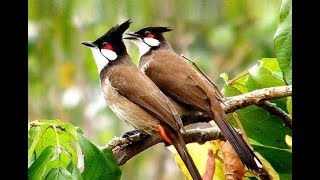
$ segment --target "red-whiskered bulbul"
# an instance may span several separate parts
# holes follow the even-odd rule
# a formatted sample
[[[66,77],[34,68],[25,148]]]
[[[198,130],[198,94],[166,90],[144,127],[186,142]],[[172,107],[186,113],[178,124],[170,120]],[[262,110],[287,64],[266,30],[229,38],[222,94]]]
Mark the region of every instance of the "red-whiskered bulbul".
[[[258,172],[261,167],[262,169],[262,163],[243,139],[236,131],[228,120],[226,115],[220,103],[219,95],[210,82],[205,76],[195,69],[191,63],[181,56],[175,53],[168,42],[164,38],[163,33],[173,29],[166,27],[147,27],[132,33],[126,33],[131,36],[125,38],[133,41],[138,46],[140,54],[139,65],[140,70],[146,74],[166,95],[182,106],[187,107],[202,113],[205,116],[212,118],[222,132],[225,137],[232,146],[240,158],[247,169]]]
[[[129,56],[122,38],[123,33],[129,28],[131,23],[129,19],[123,23],[112,28],[106,33],[93,42],[82,42],[82,44],[91,48],[100,76],[100,85],[106,101],[111,110],[121,119],[125,121],[135,128],[141,130],[146,133],[152,135],[159,135],[165,142],[174,146],[194,179],[202,179],[187,149],[180,130],[181,128],[184,130],[180,117],[174,107],[168,99],[156,85],[134,65]]]

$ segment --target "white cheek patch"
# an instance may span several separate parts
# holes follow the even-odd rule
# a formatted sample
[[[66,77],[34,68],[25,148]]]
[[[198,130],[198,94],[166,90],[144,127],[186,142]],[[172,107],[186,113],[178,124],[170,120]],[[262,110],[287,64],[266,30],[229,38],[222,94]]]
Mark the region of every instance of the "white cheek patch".
[[[117,57],[117,55],[114,51],[106,49],[101,49],[101,53],[107,58],[112,61],[113,59],[114,61]]]
[[[96,65],[97,65],[98,70],[99,74],[101,71],[108,63],[109,62],[107,58],[103,56],[98,48],[93,48],[95,47],[91,48],[90,48],[93,54]]]
[[[160,44],[160,43],[157,39],[151,38],[145,38],[143,39],[145,43],[146,43],[150,46],[159,46]]]

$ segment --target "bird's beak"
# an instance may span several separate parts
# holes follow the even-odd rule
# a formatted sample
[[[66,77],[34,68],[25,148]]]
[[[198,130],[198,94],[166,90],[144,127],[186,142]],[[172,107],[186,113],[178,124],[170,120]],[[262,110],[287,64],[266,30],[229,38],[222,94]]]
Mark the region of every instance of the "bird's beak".
[[[126,37],[122,39],[136,40],[139,38],[139,35],[134,33],[125,33],[125,34],[130,36],[131,37]]]
[[[84,41],[80,43],[84,45],[92,48],[92,47],[96,47],[98,46],[92,43],[93,42]]]

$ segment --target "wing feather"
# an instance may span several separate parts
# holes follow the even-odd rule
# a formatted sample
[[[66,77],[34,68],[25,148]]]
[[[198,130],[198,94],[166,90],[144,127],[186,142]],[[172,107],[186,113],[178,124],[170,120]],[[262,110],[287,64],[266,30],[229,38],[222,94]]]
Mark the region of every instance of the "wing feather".
[[[109,79],[110,83],[115,89],[119,94],[125,97],[141,107],[142,108],[158,118],[161,121],[167,124],[179,132],[179,129],[183,127],[180,117],[174,107],[168,99],[154,83],[145,75],[141,72],[135,67],[119,67],[110,75]],[[129,73],[123,73],[125,72],[131,72]]]

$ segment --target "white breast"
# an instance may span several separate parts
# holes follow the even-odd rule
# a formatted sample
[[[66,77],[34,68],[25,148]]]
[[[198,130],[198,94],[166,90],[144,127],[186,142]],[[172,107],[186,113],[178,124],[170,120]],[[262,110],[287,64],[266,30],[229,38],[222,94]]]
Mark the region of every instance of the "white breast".
[[[103,56],[98,48],[94,47],[92,48],[90,48],[94,57],[95,62],[97,66],[99,74],[100,74],[101,71],[108,63],[109,62],[107,58]]]
[[[158,120],[155,119],[155,118],[145,111],[139,106],[134,103],[118,93],[116,90],[116,88],[112,87],[108,78],[106,78],[101,84],[105,98],[106,101],[111,110],[121,119],[128,123],[132,126],[137,129],[141,129],[150,134],[157,128],[158,124]]]

